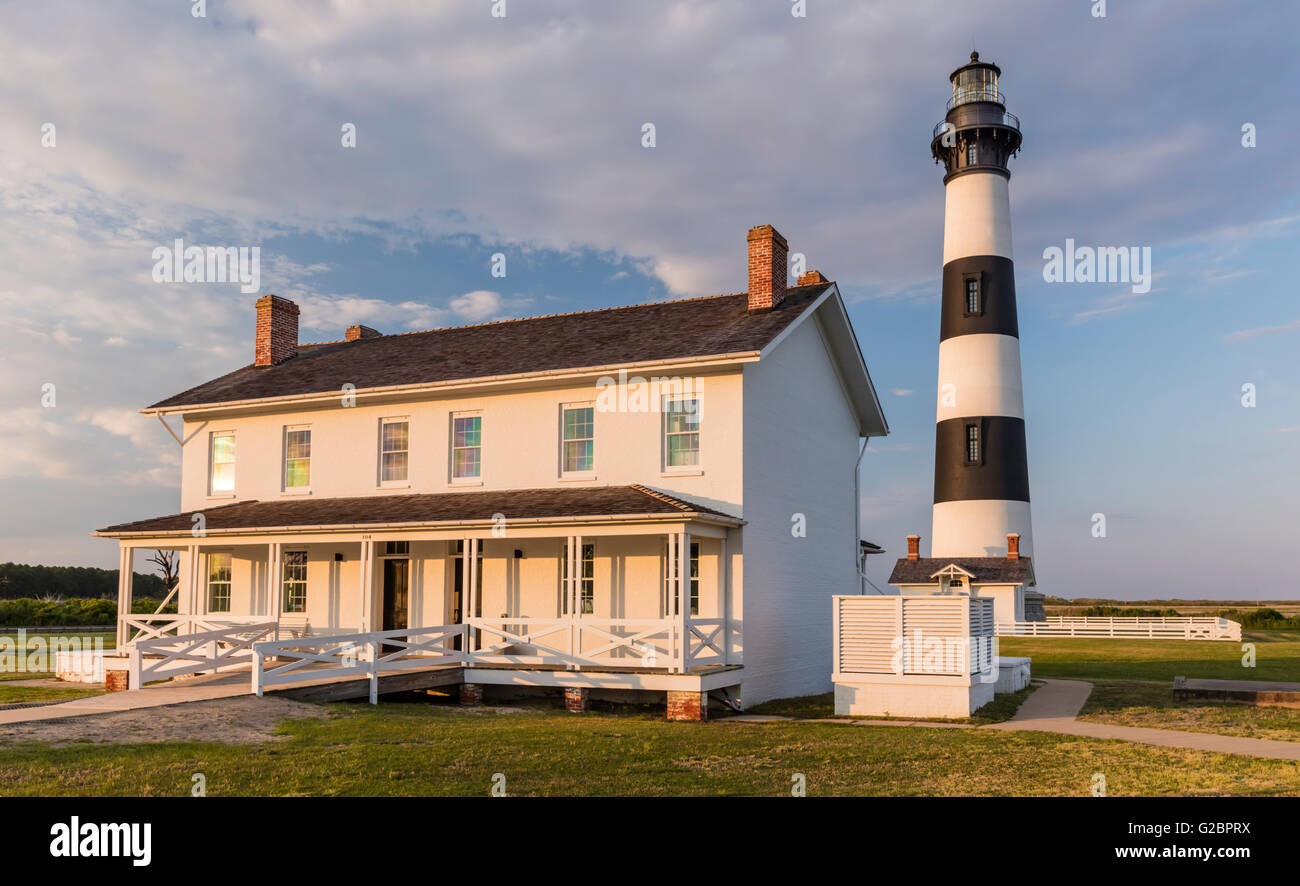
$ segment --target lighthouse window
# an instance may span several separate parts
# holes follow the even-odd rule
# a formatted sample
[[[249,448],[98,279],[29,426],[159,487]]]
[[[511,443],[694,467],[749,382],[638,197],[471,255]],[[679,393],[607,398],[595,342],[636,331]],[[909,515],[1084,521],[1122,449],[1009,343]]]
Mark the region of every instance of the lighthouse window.
[[[976,314],[980,312],[980,303],[979,282],[978,278],[971,277],[965,281],[966,289],[966,314]]]
[[[967,148],[967,165],[975,165],[977,161],[977,151],[976,146],[972,145]]]
[[[980,458],[980,449],[979,426],[974,424],[968,424],[966,428],[967,463],[974,464],[979,462]]]

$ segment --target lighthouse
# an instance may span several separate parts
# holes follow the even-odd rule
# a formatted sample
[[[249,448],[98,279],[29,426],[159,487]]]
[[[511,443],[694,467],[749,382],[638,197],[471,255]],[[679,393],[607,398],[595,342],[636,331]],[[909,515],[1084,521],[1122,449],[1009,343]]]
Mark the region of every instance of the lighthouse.
[[[1032,556],[1033,547],[1021,370],[1009,204],[1009,161],[1020,150],[1022,138],[1018,119],[1007,111],[999,83],[1001,70],[972,51],[969,62],[950,74],[951,92],[946,118],[935,127],[930,151],[944,169],[945,205],[931,558]]]

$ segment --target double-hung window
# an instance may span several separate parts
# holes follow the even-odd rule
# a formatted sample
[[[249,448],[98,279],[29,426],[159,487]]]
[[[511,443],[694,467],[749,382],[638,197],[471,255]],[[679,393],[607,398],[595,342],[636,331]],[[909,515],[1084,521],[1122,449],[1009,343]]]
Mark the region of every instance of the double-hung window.
[[[311,429],[306,427],[286,427],[285,432],[284,455],[284,490],[289,491],[305,491],[310,488],[311,472]]]
[[[233,432],[214,432],[210,438],[210,469],[209,496],[224,496],[233,495],[235,490],[235,436]]]
[[[567,475],[591,474],[594,470],[594,407],[590,405],[576,405],[562,407],[562,474]]]
[[[406,485],[409,477],[409,422],[406,418],[381,419],[380,428],[380,485]]]
[[[228,552],[213,552],[208,554],[208,604],[207,611],[211,613],[229,613],[231,609],[231,572],[232,554]]]
[[[462,414],[452,416],[452,481],[477,479],[481,476],[482,416],[477,414]]]
[[[580,614],[592,614],[594,610],[594,543],[583,543],[581,547],[578,571],[578,610]],[[562,614],[569,615],[569,564],[566,556],[562,594]]]
[[[696,467],[700,465],[700,400],[696,398],[668,399],[665,403],[665,464],[668,469]]]
[[[302,551],[284,551],[282,586],[283,596],[283,613],[306,613],[307,593],[307,551]]]
[[[689,609],[689,614],[693,616],[699,615],[700,607],[700,543],[691,541],[689,553],[689,569],[687,593]],[[666,593],[670,599],[664,609],[675,615],[679,614],[678,602],[672,587],[672,579],[676,571],[676,563],[669,563],[666,575],[668,581],[666,585]],[[671,557],[671,545],[667,549]]]

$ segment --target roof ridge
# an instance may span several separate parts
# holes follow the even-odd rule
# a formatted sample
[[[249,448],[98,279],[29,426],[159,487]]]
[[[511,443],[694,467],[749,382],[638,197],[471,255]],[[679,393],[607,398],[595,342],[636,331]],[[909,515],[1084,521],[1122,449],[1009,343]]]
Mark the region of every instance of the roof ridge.
[[[481,328],[526,322],[536,320],[604,313],[658,305],[676,304],[734,297],[747,294],[742,292],[693,297],[682,299],[670,299],[627,305],[621,305],[577,311],[562,312],[460,325],[391,333],[379,337],[391,337],[422,334],[455,330]],[[373,338],[358,341],[373,341]]]
[[[637,303],[626,305],[618,305],[577,311],[561,312],[459,325],[390,333],[386,333],[376,337],[358,339],[354,341],[372,341],[376,339],[456,330],[482,328],[546,319],[605,313],[661,305],[686,303],[743,296],[748,294],[744,291]],[[787,287],[787,291],[828,285],[834,281],[821,282]],[[329,344],[346,342],[346,340],[333,340],[324,342],[315,342],[309,344]]]

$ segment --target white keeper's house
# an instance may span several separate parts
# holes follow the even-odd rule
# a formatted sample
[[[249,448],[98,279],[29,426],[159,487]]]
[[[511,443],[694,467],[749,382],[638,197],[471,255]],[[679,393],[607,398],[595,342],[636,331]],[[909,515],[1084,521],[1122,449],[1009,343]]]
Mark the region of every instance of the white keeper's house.
[[[255,362],[147,407],[184,442],[180,513],[109,526],[95,533],[121,544],[120,648],[190,633],[206,637],[239,625],[269,626],[265,640],[291,638],[324,652],[350,636],[461,668],[471,697],[485,686],[560,687],[573,694],[627,690],[667,694],[670,716],[705,717],[710,696],[735,705],[831,690],[831,595],[860,593],[859,476],[866,439],[889,431],[837,285],[813,270],[788,286],[787,241],[768,224],[748,232],[748,292],[400,334],[353,326],[341,342],[298,343],[298,305],[271,294],[257,300]],[[180,551],[179,614],[131,617],[129,575],[137,549]]]

